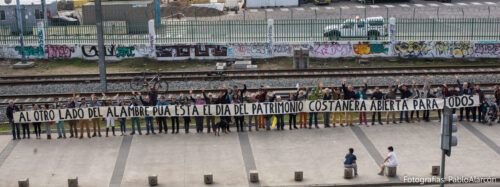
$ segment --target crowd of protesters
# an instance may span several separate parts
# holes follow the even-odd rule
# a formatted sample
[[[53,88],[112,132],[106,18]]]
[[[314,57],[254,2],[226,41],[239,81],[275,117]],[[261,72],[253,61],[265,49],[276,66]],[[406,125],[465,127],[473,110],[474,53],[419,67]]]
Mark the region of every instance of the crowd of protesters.
[[[315,87],[309,87],[301,88],[297,83],[297,91],[289,94],[288,101],[321,100],[383,100],[433,98],[440,98],[469,95],[479,95],[481,105],[477,107],[461,108],[453,112],[459,114],[459,120],[476,121],[483,122],[488,119],[495,120],[498,113],[498,107],[500,103],[500,89],[497,85],[494,90],[495,102],[489,104],[479,85],[460,81],[458,76],[456,76],[457,85],[449,86],[445,84],[436,88],[431,88],[427,76],[423,87],[419,88],[414,81],[409,85],[401,84],[397,78],[395,84],[387,87],[387,92],[383,93],[378,86],[369,93],[367,81],[363,80],[364,85],[356,89],[350,84],[345,85],[348,79],[344,78],[341,87],[337,87],[333,84],[325,88],[322,82],[318,82]],[[236,84],[231,88],[221,85],[225,89],[217,94],[211,93],[206,93],[204,88],[201,88],[201,94],[194,96],[191,90],[188,95],[180,94],[179,98],[171,96],[159,95],[154,87],[149,87],[145,96],[140,92],[131,92],[132,96],[128,100],[120,99],[119,93],[112,98],[103,93],[100,99],[93,93],[87,103],[86,97],[81,97],[73,92],[73,97],[67,97],[67,104],[60,103],[58,98],[54,98],[53,103],[40,104],[32,104],[32,110],[43,110],[69,108],[81,108],[105,106],[145,106],[227,104],[274,102],[286,101],[274,92],[270,92],[267,86],[261,86],[256,93],[249,93],[245,82],[240,90]],[[263,130],[271,130],[272,121],[275,116],[277,130],[285,130],[284,113],[275,115],[237,116],[220,116],[218,121],[215,116],[200,116],[194,117],[197,133],[203,133],[206,125],[206,132],[220,136],[220,132],[226,133],[231,132],[230,127],[236,126],[236,132],[252,131],[253,127],[256,131]],[[69,124],[69,138],[83,138],[85,133],[88,138],[101,136],[101,123],[104,119],[87,119],[38,123],[31,123],[36,139],[41,138],[41,126],[44,126],[47,139],[51,139],[51,126],[56,125],[57,139],[66,138],[65,123]],[[342,127],[353,125],[354,113],[358,113],[359,125],[368,125],[366,112],[323,112],[324,128],[336,127],[337,122]],[[146,131],[145,135],[156,134],[154,126],[158,126],[158,133],[168,133],[168,118],[170,119],[171,129],[171,134],[178,134],[180,121],[178,117],[144,117]],[[288,114],[288,126],[290,130],[302,128],[319,128],[318,121],[318,112],[312,112],[308,114],[303,112]],[[22,129],[22,139],[30,137],[30,123],[19,124],[14,122],[13,115],[16,111],[25,111],[27,107],[23,104],[17,106],[13,101],[9,101],[6,113],[12,129],[13,139],[21,139],[20,125]],[[399,122],[430,121],[430,111],[403,111],[399,112]],[[106,121],[105,137],[116,136],[115,129],[115,118],[107,116]],[[142,134],[140,117],[131,117],[131,135]],[[371,126],[377,124],[383,125],[382,112],[371,112]],[[385,123],[398,123],[397,112],[385,112]],[[118,118],[121,136],[126,135],[126,124],[127,118]],[[191,121],[191,117],[183,117],[184,132],[188,134]],[[437,109],[438,115],[442,112]],[[92,132],[89,124],[92,123]]]

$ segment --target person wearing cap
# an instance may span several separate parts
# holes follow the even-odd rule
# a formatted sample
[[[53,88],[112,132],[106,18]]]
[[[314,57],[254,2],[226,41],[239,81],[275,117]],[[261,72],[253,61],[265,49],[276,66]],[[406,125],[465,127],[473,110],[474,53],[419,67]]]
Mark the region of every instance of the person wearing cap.
[[[203,128],[204,116],[196,116],[194,117],[195,119],[197,133],[203,133]],[[205,103],[205,102],[201,97],[201,95],[196,95],[195,105],[204,105]],[[191,97],[192,99],[192,96]]]
[[[322,89],[323,84],[324,83],[320,82],[320,86],[319,88],[321,92],[321,94],[320,98],[327,101],[332,99],[332,95],[329,89],[330,88],[326,88]],[[324,127],[326,128],[330,128],[330,112],[323,112]]]
[[[82,139],[84,134],[84,128],[86,128],[87,132],[88,139],[89,138],[91,138],[89,124],[89,119],[80,119],[79,121],[81,133],[80,135],[80,139]],[[81,101],[77,103],[78,108],[88,108],[89,106],[84,97],[83,97],[79,100]],[[77,99],[81,96],[77,95],[76,98]]]
[[[92,137],[96,137],[98,135],[100,138],[101,136],[101,128],[100,124],[101,118],[94,118],[92,119],[91,119],[93,127],[93,132],[94,130]],[[100,107],[101,105],[101,104],[98,99],[93,92],[91,95],[90,107]]]
[[[267,94],[267,86],[261,86],[258,91],[258,94],[256,95],[256,99],[258,102],[259,103],[265,102]],[[264,115],[259,115],[257,116],[258,124],[258,128],[265,128],[265,122]]]
[[[215,104],[216,100],[213,96],[212,93],[208,93],[208,97],[207,94],[206,95],[205,90],[203,86],[201,89],[203,97],[205,104],[211,105],[209,104]],[[215,134],[215,116],[206,116],[207,126],[207,133],[211,133],[211,126]]]
[[[306,89],[305,93],[304,95],[304,90],[301,90],[300,87],[297,87],[297,91],[296,93],[297,97],[297,101],[299,101],[299,102],[307,100],[307,98],[309,94],[309,89]],[[308,128],[306,127],[307,121],[307,113],[305,112],[299,112],[299,128]]]
[[[179,117],[177,116],[173,116],[171,117],[172,127],[172,134],[178,134],[179,132]],[[180,104],[176,97],[172,97],[171,94],[169,97],[171,101],[170,104],[171,105],[176,106],[174,105],[178,105]]]
[[[357,91],[356,96],[361,102],[362,102],[367,99],[366,92],[368,89],[367,84],[367,80],[365,79],[363,79],[364,86],[359,88]],[[363,121],[367,127],[368,125],[367,123],[366,112],[360,112],[358,113],[359,119],[359,125],[363,125],[362,124]]]
[[[157,133],[154,132],[154,128],[153,117],[151,116],[146,116],[145,118],[146,124],[146,128],[147,132],[146,135],[148,135],[150,134],[150,130],[153,135]],[[141,102],[143,106],[154,106],[158,103],[154,103],[147,95],[145,99],[142,98],[142,94],[141,92],[137,92],[137,93],[139,96]]]
[[[342,85],[342,89],[344,92],[344,100],[355,100],[356,98],[356,94],[353,90],[353,88],[351,84],[349,84],[346,88],[345,82],[346,84],[347,78],[344,78],[343,81]],[[351,125],[352,127],[353,119],[353,112],[346,112],[346,119],[345,117],[346,124],[347,126]]]
[[[137,127],[138,133],[140,135],[142,135],[141,126],[139,117],[131,117],[131,121],[132,127],[130,135],[134,135],[135,133],[135,127]],[[132,90],[132,95],[130,99],[130,102],[129,107],[136,107],[140,106],[137,101],[136,97],[136,93],[133,91]]]
[[[277,119],[277,130],[284,130],[284,114],[277,114],[275,115]],[[276,101],[274,102],[282,102],[281,96],[276,96],[275,92],[273,92],[273,95],[275,95]]]
[[[332,89],[332,99],[337,101],[342,100],[343,100],[343,95],[341,93],[342,88],[338,88],[337,90],[333,84],[331,85]],[[343,112],[333,112],[332,119],[333,123],[333,127],[336,127],[336,123],[337,115],[339,118],[339,123],[343,128]]]
[[[315,101],[319,99],[320,97],[320,82],[319,84],[318,82],[317,87],[313,88],[309,88],[311,89],[311,93],[307,98],[307,100],[311,101]],[[319,128],[318,123],[318,112],[310,112],[309,115],[309,129],[313,128],[312,127],[313,120],[314,118],[314,124],[316,128]]]
[[[167,134],[168,130],[167,121],[167,117],[161,116],[163,117],[157,117],[158,124],[159,128],[159,133],[163,133],[162,132],[164,129],[164,134]],[[160,96],[160,100],[157,102],[157,106],[168,106],[168,102],[166,100],[164,95]]]

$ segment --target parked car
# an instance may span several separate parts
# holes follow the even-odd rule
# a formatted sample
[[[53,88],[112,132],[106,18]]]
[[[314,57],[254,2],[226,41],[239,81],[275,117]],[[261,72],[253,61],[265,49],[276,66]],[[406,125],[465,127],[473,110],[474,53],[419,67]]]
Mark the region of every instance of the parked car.
[[[239,7],[239,4],[238,0],[226,0],[225,5],[226,12],[227,11],[232,11],[230,10],[238,11]]]
[[[370,40],[376,40],[382,36],[387,36],[388,32],[388,27],[386,22],[383,17],[370,17],[363,19],[356,17],[356,19],[347,19],[341,24],[330,25],[324,28],[324,37],[328,37],[330,41],[331,40],[338,40],[341,38],[367,38]]]

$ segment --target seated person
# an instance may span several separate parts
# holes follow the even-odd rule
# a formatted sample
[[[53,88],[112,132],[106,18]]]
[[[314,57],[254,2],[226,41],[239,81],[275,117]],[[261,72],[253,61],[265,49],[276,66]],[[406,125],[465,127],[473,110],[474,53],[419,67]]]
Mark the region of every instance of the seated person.
[[[384,171],[385,167],[396,167],[398,164],[397,158],[394,152],[393,153],[393,148],[394,147],[390,146],[388,148],[388,153],[387,157],[386,157],[381,165],[381,169],[379,173],[377,174],[382,175],[384,175]]]
[[[354,152],[353,148],[349,148],[349,153],[345,155],[345,160],[344,164],[345,168],[354,168],[354,175],[356,176],[358,175],[357,170],[356,160],[357,160],[356,156],[352,153]]]

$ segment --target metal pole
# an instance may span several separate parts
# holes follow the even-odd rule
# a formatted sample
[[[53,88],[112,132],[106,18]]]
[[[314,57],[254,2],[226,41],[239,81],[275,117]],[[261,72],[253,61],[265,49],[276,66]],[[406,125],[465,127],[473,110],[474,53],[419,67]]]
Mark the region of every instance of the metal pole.
[[[97,31],[98,47],[99,67],[101,90],[103,92],[107,92],[106,73],[106,68],[105,57],[106,53],[104,43],[102,19],[102,15],[101,0],[95,0],[95,9],[96,21]]]
[[[155,0],[155,27],[156,27],[160,26],[161,22],[161,15],[160,4],[160,0]]]
[[[413,10],[413,19],[415,19],[415,7]]]
[[[488,6],[488,20],[490,17],[490,6]]]
[[[439,18],[439,7],[438,7],[436,12],[437,16],[438,20]]]
[[[42,13],[42,17],[44,25],[45,26],[47,22],[46,21],[46,2],[45,0],[41,0]]]
[[[23,19],[21,12],[20,0],[16,0],[16,7],[17,15],[18,27],[20,35],[19,37],[20,45],[21,60],[22,64],[26,64],[26,59],[24,50],[24,46],[23,29],[23,24],[22,17]]]
[[[441,169],[441,176],[440,187],[444,187],[444,181],[445,165],[445,152],[446,151],[442,150],[442,154]]]

